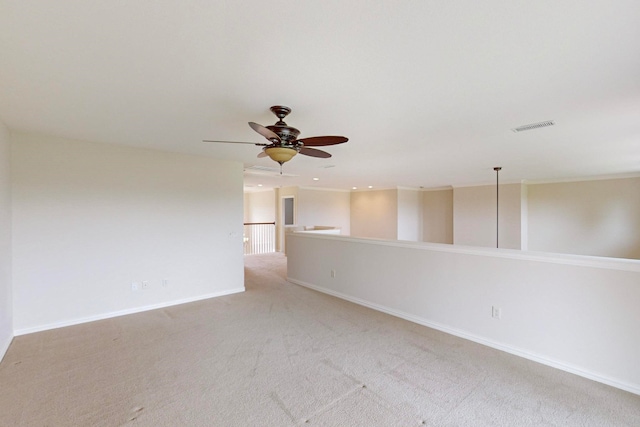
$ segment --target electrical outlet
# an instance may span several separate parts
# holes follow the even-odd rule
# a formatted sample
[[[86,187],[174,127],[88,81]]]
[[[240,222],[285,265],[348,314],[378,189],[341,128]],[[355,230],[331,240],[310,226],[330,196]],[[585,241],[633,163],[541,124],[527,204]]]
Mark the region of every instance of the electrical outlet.
[[[142,284],[141,289],[145,290],[149,288],[149,282],[147,281],[142,281]]]
[[[497,307],[493,306],[492,307],[492,317],[496,319],[501,319],[501,309]]]
[[[336,271],[332,269],[330,273],[331,278],[335,278],[336,276]]]
[[[138,282],[132,282],[131,285],[131,290],[134,291],[138,291],[140,286]]]

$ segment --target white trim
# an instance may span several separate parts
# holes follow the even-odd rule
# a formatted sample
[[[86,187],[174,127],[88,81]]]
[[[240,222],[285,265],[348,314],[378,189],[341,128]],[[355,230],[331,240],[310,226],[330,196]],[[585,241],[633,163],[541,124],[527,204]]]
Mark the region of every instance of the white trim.
[[[9,339],[4,343],[0,344],[0,361],[1,363],[3,359],[11,344],[13,339],[13,335],[9,337]]]
[[[251,187],[243,186],[243,192],[246,193],[257,193],[261,192],[274,191],[274,188],[270,187]]]
[[[489,186],[495,188],[495,180],[492,182],[487,181],[476,183],[465,183],[452,185],[453,190],[454,189],[468,188],[477,187]],[[508,185],[523,185],[524,181],[519,179],[513,180],[505,180],[501,179],[499,186]],[[495,174],[494,177],[495,178]]]
[[[344,189],[340,189],[324,187],[315,187],[305,186],[301,186],[297,189],[310,190],[324,191],[335,192],[349,193],[352,191],[350,190]]]
[[[618,179],[631,179],[640,177],[640,172],[631,172],[633,173],[599,175],[593,176],[550,179],[530,180],[524,180],[523,183],[529,185],[564,183],[591,181],[609,180]]]
[[[298,189],[326,191],[345,192],[349,193],[353,192],[376,191],[392,190],[396,189],[425,191],[440,191],[461,188],[485,186],[495,186],[495,182],[490,181],[474,182],[470,182],[437,187],[408,187],[404,186],[388,187],[383,187],[370,189],[366,188],[358,188],[357,190],[336,188],[321,187],[299,186]],[[630,173],[600,175],[592,176],[574,177],[547,179],[533,179],[507,180],[501,181],[500,185],[508,185],[512,184],[531,185],[593,181],[619,179],[630,179],[640,177],[640,172],[632,172]],[[273,190],[276,187],[264,187],[264,190],[248,190],[245,186],[244,191],[249,192]]]
[[[224,291],[213,293],[161,303],[138,307],[95,315],[42,325],[14,330],[14,335],[18,336],[43,331],[101,320],[158,309],[207,299],[217,297],[243,292],[245,291],[244,285],[242,288],[236,288]]]
[[[613,258],[578,255],[523,251],[511,249],[502,249],[435,243],[378,239],[335,235],[310,234],[296,234],[305,238],[316,238],[336,240],[344,240],[352,242],[406,248],[473,255],[501,258],[513,259],[589,267],[625,271],[640,272],[640,260],[633,259]]]
[[[359,188],[355,190],[352,189],[349,191],[353,193],[358,192],[366,192],[385,191],[397,191],[399,187],[376,187],[369,189],[371,188],[360,188],[356,185],[354,186]],[[368,183],[367,186],[368,187]]]
[[[640,386],[609,377],[560,361],[548,358],[544,356],[498,342],[458,329],[398,310],[394,309],[345,294],[288,277],[286,281],[323,293],[400,318],[456,336],[530,360],[564,371],[623,390],[640,395]]]
[[[431,187],[422,187],[419,189],[423,192],[440,191],[452,191],[454,187],[450,186]]]

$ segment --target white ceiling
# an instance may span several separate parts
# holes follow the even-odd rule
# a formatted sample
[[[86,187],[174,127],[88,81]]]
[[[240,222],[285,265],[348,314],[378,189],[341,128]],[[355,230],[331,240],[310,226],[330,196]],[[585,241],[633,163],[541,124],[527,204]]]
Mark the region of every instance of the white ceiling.
[[[157,0],[153,2],[117,0],[87,1],[0,0],[0,117],[10,129],[108,143],[123,144],[205,155],[268,167],[279,166],[267,158],[257,159],[259,146],[201,143],[202,138],[258,142],[266,141],[247,126],[249,120],[269,126],[277,120],[269,111],[271,105],[287,105],[294,111],[285,121],[302,131],[301,137],[344,134],[350,142],[326,148],[334,158],[320,159],[297,155],[283,170],[298,177],[246,175],[246,184],[315,186],[348,189],[352,187],[442,187],[495,182],[494,166],[502,166],[501,181],[546,180],[613,174],[634,174],[640,171],[640,2],[636,0],[443,1],[411,0],[381,1],[271,1]],[[552,119],[556,126],[515,134],[511,127]]]

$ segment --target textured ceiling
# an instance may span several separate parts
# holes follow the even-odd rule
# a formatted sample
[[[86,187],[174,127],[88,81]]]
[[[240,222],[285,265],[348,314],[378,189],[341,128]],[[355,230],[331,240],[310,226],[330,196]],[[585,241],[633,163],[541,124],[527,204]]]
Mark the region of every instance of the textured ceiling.
[[[638,1],[363,1],[199,1],[195,0],[140,2],[126,1],[0,0],[0,117],[10,129],[106,143],[123,144],[211,156],[266,167],[279,166],[267,158],[257,159],[259,146],[201,143],[202,138],[259,142],[265,141],[248,127],[248,120],[268,125],[276,120],[269,110],[270,105],[288,105],[293,111],[286,122],[302,131],[301,137],[344,134],[350,142],[326,148],[334,158],[321,159],[298,156],[284,166],[284,173],[295,176],[246,175],[247,186],[297,185],[347,189],[354,187],[434,187],[490,183],[494,180],[493,166],[502,166],[501,181],[565,179],[640,172],[640,7]],[[556,126],[514,134],[511,127],[552,119]]]

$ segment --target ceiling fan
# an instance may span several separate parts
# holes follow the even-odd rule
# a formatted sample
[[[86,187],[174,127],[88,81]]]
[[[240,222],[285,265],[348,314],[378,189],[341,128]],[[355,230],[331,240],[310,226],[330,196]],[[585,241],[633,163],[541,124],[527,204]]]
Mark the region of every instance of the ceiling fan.
[[[258,143],[235,141],[202,140],[204,142],[227,143],[251,144],[263,147],[262,152],[258,154],[258,157],[268,157],[280,164],[282,174],[282,165],[299,153],[308,156],[322,158],[329,158],[332,156],[328,152],[310,147],[335,145],[347,142],[348,138],[341,136],[324,136],[296,139],[300,133],[298,129],[288,126],[283,120],[291,111],[290,107],[282,106],[273,106],[269,109],[280,119],[273,125],[266,127],[254,122],[248,122],[249,126],[255,131],[267,139],[270,143]]]

